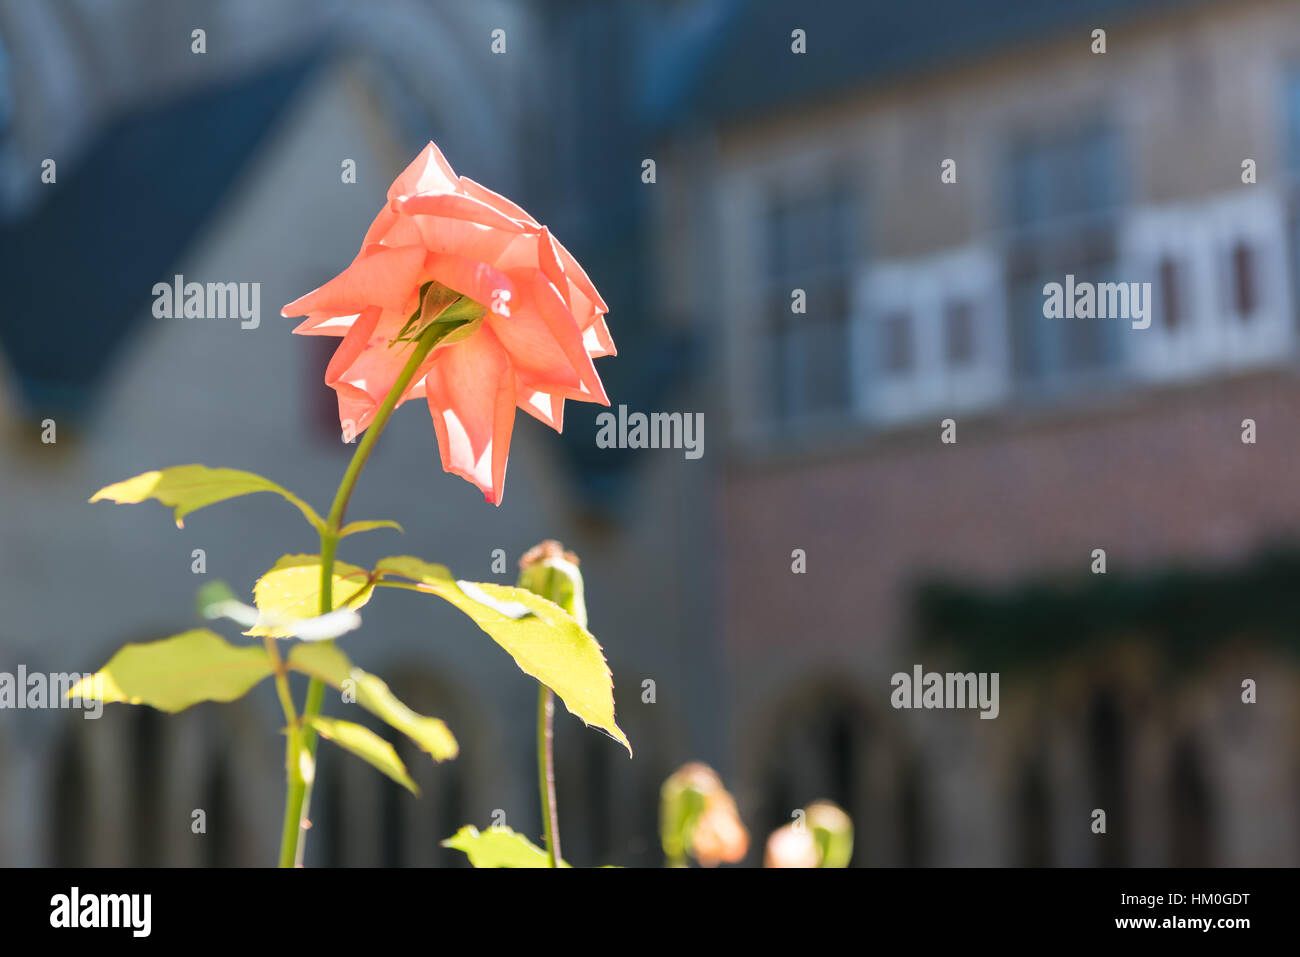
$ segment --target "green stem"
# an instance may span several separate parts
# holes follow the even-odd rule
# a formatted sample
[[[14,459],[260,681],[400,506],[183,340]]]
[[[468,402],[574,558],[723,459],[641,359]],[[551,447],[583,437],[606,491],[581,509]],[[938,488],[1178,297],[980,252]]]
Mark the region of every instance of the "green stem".
[[[344,516],[351,496],[373,448],[398,402],[425,359],[446,331],[446,326],[432,322],[420,336],[402,371],[378,409],[374,419],[362,436],[339,486],[320,538],[321,552],[320,613],[325,614],[334,610],[332,590],[332,572]],[[324,698],[324,682],[313,677],[309,683],[300,732],[292,746],[285,814],[285,826],[279,863],[281,867],[302,866],[305,847],[304,833],[309,824],[305,818],[310,805],[311,783],[303,778],[302,765],[314,766],[317,738],[309,722],[320,713]]]
[[[298,752],[298,744],[301,730],[293,702],[285,668],[274,639],[266,636],[264,643],[273,668],[277,693],[286,721],[286,775],[291,782],[295,775],[294,760]],[[283,825],[280,858],[282,864],[293,859],[293,845],[297,832],[297,822],[288,817],[287,808]]]
[[[539,787],[549,868],[556,868],[562,857],[559,841],[558,816],[556,804],[553,747],[554,693],[545,685],[539,685],[537,746],[538,754]]]

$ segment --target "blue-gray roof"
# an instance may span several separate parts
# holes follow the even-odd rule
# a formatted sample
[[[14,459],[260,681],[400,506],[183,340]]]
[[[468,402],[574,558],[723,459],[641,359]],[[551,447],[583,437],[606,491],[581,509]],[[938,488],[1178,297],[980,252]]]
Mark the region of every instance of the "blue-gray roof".
[[[1107,28],[1109,55],[1122,54],[1123,42],[1114,30],[1138,15],[1227,0],[903,0],[817,0],[808,3],[785,0],[724,0],[703,41],[693,43],[688,77],[656,77],[649,99],[659,129],[694,120],[735,120],[806,104],[843,92],[927,71],[1012,46],[1079,30],[1081,44],[1089,44],[1091,28]],[[807,54],[791,53],[791,32],[798,27],[806,32]]]
[[[290,97],[319,59],[308,53],[260,73],[122,117],[92,141],[79,165],[59,163],[57,187],[48,187],[48,198],[14,221],[0,223],[0,277],[4,290],[4,308],[0,318],[0,350],[17,380],[20,401],[32,412],[75,417],[93,403],[94,390],[137,320],[148,314],[153,284],[171,277],[175,263],[211,216]]]

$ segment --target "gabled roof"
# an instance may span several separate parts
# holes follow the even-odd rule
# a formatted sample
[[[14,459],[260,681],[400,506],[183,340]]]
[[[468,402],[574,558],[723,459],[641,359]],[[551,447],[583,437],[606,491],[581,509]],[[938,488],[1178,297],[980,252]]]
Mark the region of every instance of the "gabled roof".
[[[0,280],[3,284],[0,347],[14,376],[19,401],[40,414],[78,415],[90,403],[94,390],[136,321],[149,314],[153,284],[171,279],[176,263],[217,207],[286,103],[321,58],[314,52],[236,81],[127,115],[104,129],[83,153],[77,167],[57,166],[58,183],[44,187],[49,197],[14,221],[0,224]]]

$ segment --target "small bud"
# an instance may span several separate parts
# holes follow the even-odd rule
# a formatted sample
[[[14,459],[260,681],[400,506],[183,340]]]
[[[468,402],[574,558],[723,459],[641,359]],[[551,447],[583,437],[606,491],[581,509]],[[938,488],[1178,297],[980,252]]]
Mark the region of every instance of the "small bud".
[[[773,832],[768,838],[763,865],[768,868],[814,868],[818,866],[818,854],[816,841],[811,830],[806,827],[799,827],[794,823],[790,823]]]
[[[819,867],[828,868],[847,868],[853,849],[853,824],[848,814],[832,802],[818,801],[806,807],[807,825],[813,836],[817,847]]]
[[[533,547],[521,557],[518,585],[551,601],[562,608],[582,626],[586,628],[587,620],[583,581],[577,556],[565,550],[562,544],[554,540],[547,540]]]
[[[700,762],[684,765],[666,780],[661,790],[661,841],[670,866],[685,866],[688,853],[704,867],[712,867],[722,862],[733,863],[740,861],[748,851],[749,838],[733,799],[712,769]]]

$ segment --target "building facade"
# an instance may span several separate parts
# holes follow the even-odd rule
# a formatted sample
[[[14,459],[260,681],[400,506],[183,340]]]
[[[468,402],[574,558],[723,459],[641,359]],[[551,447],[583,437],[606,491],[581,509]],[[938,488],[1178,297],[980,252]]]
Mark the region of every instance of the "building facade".
[[[1033,662],[1005,647],[980,659],[1003,676],[1000,717],[985,722],[972,712],[898,710],[891,706],[891,675],[914,667],[952,671],[963,643],[985,641],[991,628],[966,615],[927,629],[926,585],[958,583],[969,595],[1091,587],[1101,548],[1110,582],[1145,581],[1186,565],[1234,571],[1268,548],[1293,547],[1300,525],[1297,356],[1295,173],[1300,160],[1300,17],[1289,3],[1082,4],[1046,15],[1030,33],[998,29],[1000,20],[1030,21],[1014,2],[980,6],[990,30],[953,16],[836,7],[824,14],[759,2],[722,22],[695,92],[695,120],[664,135],[667,198],[660,222],[666,284],[709,327],[726,367],[713,396],[729,437],[722,487],[725,557],[724,630],[734,707],[729,724],[741,798],[761,830],[819,796],[842,801],[859,823],[858,864],[1294,864],[1300,854],[1296,662],[1278,643],[1231,624],[1185,657],[1140,616],[1084,645],[1064,642],[1066,603],[1012,607]],[[1150,283],[1147,317],[1047,318],[1046,283]],[[871,21],[898,29],[872,48]],[[1272,690],[1243,705],[1246,679]],[[1107,811],[1106,835],[1091,831],[1093,809]],[[1254,597],[1238,595],[1246,619]]]

